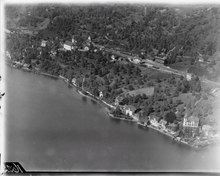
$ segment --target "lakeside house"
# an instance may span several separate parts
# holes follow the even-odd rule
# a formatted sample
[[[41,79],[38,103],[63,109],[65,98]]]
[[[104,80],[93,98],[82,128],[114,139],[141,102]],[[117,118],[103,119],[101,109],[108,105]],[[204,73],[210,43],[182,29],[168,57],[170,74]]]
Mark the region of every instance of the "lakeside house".
[[[136,108],[134,106],[130,105],[123,105],[125,106],[121,106],[121,109],[124,114],[129,116],[133,118],[134,120],[138,120],[138,117],[136,113],[135,115],[135,112]]]
[[[72,84],[76,86],[76,78],[73,78],[71,82],[72,82]]]
[[[159,117],[155,116],[150,116],[150,121],[151,125],[156,126],[154,127],[159,127],[159,121],[158,123]]]
[[[197,128],[199,123],[199,118],[194,116],[191,116],[187,118],[185,117],[184,116],[183,123],[183,127]]]
[[[163,119],[162,118],[159,122],[159,126],[163,129],[167,129],[166,128],[167,121]]]
[[[133,112],[137,109],[133,106],[131,105],[124,105],[125,114],[131,116],[135,113]]]
[[[99,98],[103,99],[101,98],[103,98],[103,92],[101,90],[99,93]]]
[[[46,47],[47,41],[46,40],[42,40],[41,43],[41,47]]]
[[[198,129],[199,125],[198,127],[199,123],[199,118],[194,116],[190,116],[188,117],[184,117],[183,122],[182,126],[183,125],[184,136],[187,137],[195,137],[199,132],[199,127]]]
[[[113,61],[115,60],[115,56],[113,55],[111,55],[112,62]]]

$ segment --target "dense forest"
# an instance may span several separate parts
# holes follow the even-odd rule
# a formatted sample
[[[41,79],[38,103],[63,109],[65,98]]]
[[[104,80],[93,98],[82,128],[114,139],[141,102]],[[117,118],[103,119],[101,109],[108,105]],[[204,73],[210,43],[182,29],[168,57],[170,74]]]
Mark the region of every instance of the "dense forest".
[[[19,27],[25,27],[30,29],[37,26],[45,18],[51,20],[46,29],[38,31],[37,35],[30,37],[31,43],[35,42],[35,47],[41,38],[51,41],[63,42],[71,39],[73,34],[79,44],[82,43],[89,34],[93,41],[105,46],[117,48],[123,51],[128,51],[145,58],[150,58],[155,56],[166,55],[167,59],[166,64],[171,65],[177,63],[182,64],[190,60],[189,71],[193,73],[200,74],[199,76],[206,76],[210,79],[216,79],[219,72],[218,66],[219,64],[219,54],[215,54],[219,51],[219,40],[218,38],[220,26],[220,13],[218,7],[207,7],[203,6],[185,7],[160,6],[146,5],[108,5],[74,6],[43,5],[39,6],[7,6],[6,9],[7,28],[11,30],[15,30]],[[199,56],[203,57],[206,64],[201,65],[196,62]],[[13,42],[12,49],[13,51],[20,43]],[[189,56],[188,60],[180,56]]]

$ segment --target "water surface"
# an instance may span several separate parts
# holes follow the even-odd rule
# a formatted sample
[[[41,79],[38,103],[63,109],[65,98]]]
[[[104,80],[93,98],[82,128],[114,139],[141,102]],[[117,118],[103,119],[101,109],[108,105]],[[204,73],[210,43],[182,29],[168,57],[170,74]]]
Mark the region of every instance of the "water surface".
[[[57,80],[27,72],[7,67],[6,90],[6,136],[5,146],[6,150],[5,157],[6,161],[19,161],[26,170],[33,171],[69,171],[73,170],[78,171],[82,170],[93,171],[198,171],[220,171],[219,167],[220,163],[220,147],[216,146],[210,147],[201,151],[195,151],[182,144],[178,144],[174,142],[169,138],[151,129],[145,130],[138,128],[137,125],[126,122],[110,119],[106,114],[103,107],[80,95],[72,88],[68,88],[62,80]]]

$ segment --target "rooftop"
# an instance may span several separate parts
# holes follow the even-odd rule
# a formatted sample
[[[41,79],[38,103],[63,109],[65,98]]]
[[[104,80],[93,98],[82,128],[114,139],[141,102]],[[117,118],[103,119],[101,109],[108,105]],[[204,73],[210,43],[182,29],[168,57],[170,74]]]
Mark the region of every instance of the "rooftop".
[[[186,118],[188,122],[189,121],[195,121],[193,122],[199,123],[199,118],[195,116],[190,116]]]
[[[67,40],[67,42],[66,40],[64,44],[71,46],[72,44],[72,42]]]

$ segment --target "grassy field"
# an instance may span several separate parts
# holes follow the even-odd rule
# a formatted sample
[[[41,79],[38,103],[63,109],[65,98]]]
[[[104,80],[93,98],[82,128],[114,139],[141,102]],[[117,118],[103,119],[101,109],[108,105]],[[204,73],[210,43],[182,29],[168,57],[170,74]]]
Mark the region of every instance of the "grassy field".
[[[185,71],[189,68],[190,68],[191,65],[189,60],[186,61],[180,62],[179,62],[169,65],[171,68],[176,69],[181,71]]]
[[[154,91],[154,87],[145,87],[147,88],[143,88],[131,91],[125,93],[130,95],[133,96],[145,94],[148,96],[149,96],[153,95]]]

